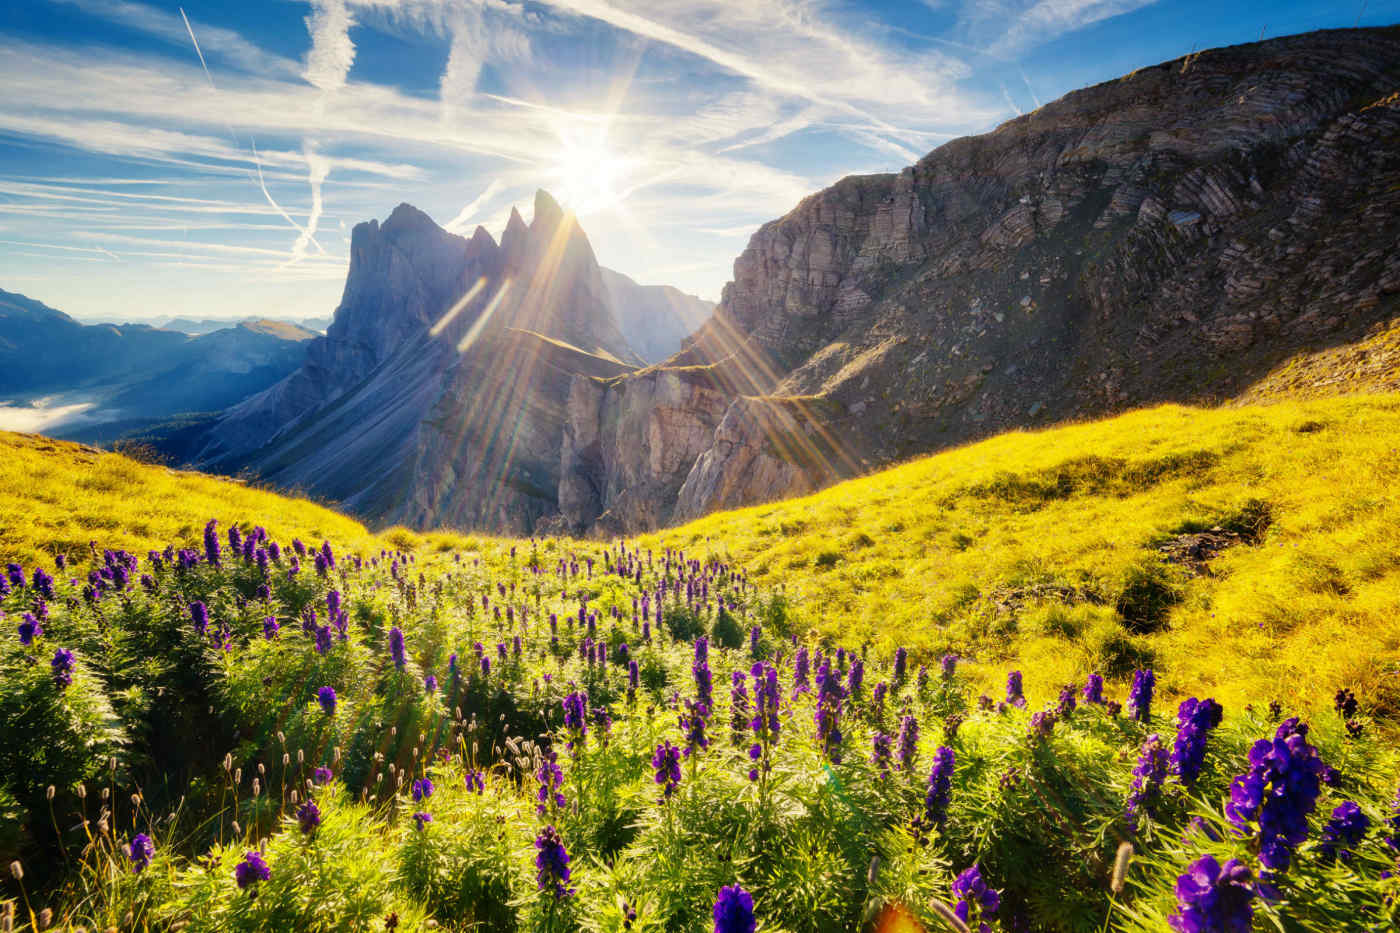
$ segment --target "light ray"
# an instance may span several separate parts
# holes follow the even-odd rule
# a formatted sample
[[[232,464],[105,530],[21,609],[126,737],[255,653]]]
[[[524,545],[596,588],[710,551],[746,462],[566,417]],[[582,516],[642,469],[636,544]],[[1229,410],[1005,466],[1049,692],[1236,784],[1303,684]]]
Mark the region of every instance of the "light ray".
[[[434,337],[438,336],[466,307],[486,285],[486,279],[483,275],[430,329],[429,334]]]

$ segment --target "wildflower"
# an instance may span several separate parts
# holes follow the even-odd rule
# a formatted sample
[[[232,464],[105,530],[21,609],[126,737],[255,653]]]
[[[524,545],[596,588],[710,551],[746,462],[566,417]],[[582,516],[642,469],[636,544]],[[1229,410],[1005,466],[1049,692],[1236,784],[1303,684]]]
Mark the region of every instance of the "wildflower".
[[[941,676],[944,681],[951,681],[955,674],[957,664],[959,660],[958,656],[950,653],[943,656],[940,663],[940,668]]]
[[[1255,891],[1249,869],[1237,859],[1231,859],[1222,866],[1208,853],[1192,864],[1177,879],[1175,890],[1178,903],[1178,910],[1167,918],[1169,925],[1179,933],[1248,933],[1252,924]]]
[[[1392,835],[1385,837],[1385,843],[1393,850],[1400,852],[1400,792],[1398,790],[1391,807],[1391,814],[1385,821],[1386,828]]]
[[[896,685],[902,684],[905,678],[907,666],[907,649],[901,646],[896,649],[893,664],[893,669],[892,676],[893,680]]]
[[[337,698],[336,691],[330,686],[323,686],[317,689],[317,699],[320,705],[327,716],[333,716],[336,710]]]
[[[400,628],[393,626],[389,633],[389,645],[391,658],[396,667],[402,669],[406,663],[404,637]]]
[[[1022,682],[1022,675],[1020,671],[1012,671],[1008,676],[1005,703],[1019,708],[1026,706],[1026,700],[1023,693]]]
[[[211,565],[217,567],[221,565],[221,547],[217,532],[217,520],[211,519],[207,524],[204,531],[205,559]]]
[[[840,726],[840,716],[845,695],[838,678],[831,668],[830,661],[825,661],[819,669],[817,676],[817,702],[814,714],[817,737],[821,743],[823,751],[832,762],[839,763],[841,757],[840,746],[843,738]]]
[[[731,743],[736,746],[742,743],[749,727],[750,717],[746,678],[742,671],[732,671],[731,676]]]
[[[713,933],[754,933],[756,926],[752,896],[738,884],[721,887],[713,909]]]
[[[197,634],[202,637],[207,633],[209,618],[207,606],[201,601],[196,601],[190,604],[189,609],[191,620]]]
[[[564,727],[569,736],[567,747],[572,751],[576,746],[582,746],[586,741],[587,731],[588,696],[586,691],[572,691],[563,698],[562,703],[564,711]]]
[[[654,782],[662,787],[662,801],[669,799],[675,792],[681,779],[681,770],[680,765],[681,749],[666,741],[662,744],[657,745],[651,762],[654,772]]]
[[[33,572],[32,579],[32,584],[33,588],[43,599],[48,600],[54,599],[54,578],[48,574],[41,568],[36,567]]]
[[[1038,742],[1047,739],[1051,734],[1057,718],[1055,712],[1051,710],[1041,710],[1032,715],[1028,731],[1032,742]]]
[[[43,635],[43,629],[39,620],[31,613],[25,612],[18,628],[18,633],[21,645],[30,646],[35,638]]]
[[[987,886],[980,873],[980,866],[974,864],[958,876],[953,883],[952,892],[957,901],[953,912],[971,929],[975,923],[979,933],[990,933],[991,929],[990,925],[983,921],[983,917],[995,914],[1000,906],[1000,898],[998,892]]]
[[[876,730],[872,736],[872,755],[871,762],[881,778],[887,777],[889,772],[892,758],[892,741],[890,735]]]
[[[60,689],[64,689],[71,685],[74,666],[74,654],[67,649],[59,648],[55,652],[51,660],[51,668],[56,686]]]
[[[132,838],[128,851],[128,857],[132,864],[133,872],[139,874],[151,863],[155,848],[153,842],[147,834],[139,833]]]
[[[1129,693],[1128,706],[1131,717],[1139,722],[1146,723],[1150,720],[1152,698],[1155,685],[1155,673],[1150,669],[1135,671],[1133,682]]]
[[[853,658],[848,674],[847,685],[847,696],[858,697],[863,683],[864,667],[863,662],[858,658]]]
[[[438,687],[438,682],[436,676],[429,674],[424,677],[424,686],[426,694],[431,694],[435,693]]]
[[[481,770],[466,771],[465,778],[465,784],[468,792],[473,792],[480,794],[484,793],[484,776],[485,772]]]
[[[761,627],[755,624],[751,627],[749,641],[750,650],[751,656],[757,658],[759,655],[761,635]]]
[[[1097,673],[1090,673],[1082,692],[1082,697],[1086,703],[1100,705],[1104,703],[1103,692],[1103,677]]]
[[[412,796],[415,803],[420,803],[431,797],[434,791],[434,786],[432,782],[429,778],[425,777],[412,782],[411,789]]]
[[[316,631],[315,649],[319,655],[325,655],[331,650],[333,643],[330,626],[319,626]]]
[[[570,878],[570,857],[558,832],[553,825],[549,825],[536,837],[535,844],[538,851],[535,862],[537,869],[537,887],[542,892],[549,892],[558,900],[572,895],[574,889],[565,887]]]
[[[1195,698],[1188,698],[1181,703],[1178,712],[1178,729],[1170,761],[1172,773],[1179,775],[1186,784],[1192,784],[1199,774],[1204,761],[1207,734],[1221,722],[1222,708],[1212,699],[1199,700]]]
[[[333,778],[333,773],[329,768],[321,767],[317,767],[313,773],[313,782],[317,785],[328,785]]]
[[[1288,867],[1293,849],[1308,837],[1307,819],[1315,807],[1320,792],[1324,765],[1313,746],[1306,741],[1307,727],[1294,717],[1281,724],[1272,740],[1264,739],[1255,743],[1249,754],[1250,770],[1232,782],[1226,814],[1238,829],[1248,832],[1257,824],[1260,843],[1260,861],[1268,869],[1284,872]]]
[[[943,828],[947,819],[947,811],[951,794],[951,782],[955,765],[955,756],[953,750],[943,745],[935,753],[928,780],[928,788],[925,799],[924,820],[927,825]]]
[[[679,724],[685,738],[686,744],[685,753],[687,757],[701,749],[708,748],[709,742],[706,732],[708,709],[704,704],[698,701],[685,700],[686,712],[679,717]]]
[[[419,811],[414,813],[412,817],[415,822],[417,830],[421,831],[425,829],[427,824],[433,821],[431,814],[425,811]],[[318,555],[318,563],[320,560],[320,555]]]
[[[1358,708],[1357,699],[1351,690],[1344,688],[1337,691],[1334,698],[1334,707],[1343,720],[1352,718],[1356,715]]]
[[[1324,828],[1321,836],[1320,855],[1323,862],[1330,863],[1340,856],[1342,861],[1347,862],[1353,857],[1350,848],[1357,845],[1370,827],[1370,821],[1355,802],[1345,801],[1334,809],[1331,818]]]
[[[304,835],[310,835],[318,828],[322,821],[321,813],[314,799],[308,798],[295,812],[300,830]]]
[[[235,868],[235,879],[239,889],[246,889],[260,882],[269,880],[271,875],[270,869],[261,853],[257,851],[247,851],[243,860]]]
[[[913,715],[905,715],[901,718],[899,731],[896,743],[897,750],[896,755],[897,765],[902,771],[913,771],[916,754],[919,732],[917,720]]]
[[[549,808],[562,808],[566,802],[564,795],[558,791],[564,782],[562,772],[557,763],[557,758],[554,752],[548,752],[542,758],[535,776],[539,784],[537,795],[537,812],[542,818]]]
[[[1166,776],[1169,763],[1167,754],[1159,735],[1153,734],[1146,739],[1141,747],[1139,758],[1134,771],[1125,814],[1130,831],[1137,832],[1138,818],[1141,812],[1150,812],[1160,793],[1161,786]]]
[[[793,692],[793,698],[800,694],[810,692],[809,675],[809,659],[807,646],[797,647],[794,657]]]
[[[708,662],[708,638],[701,636],[695,639],[692,672],[696,688],[697,701],[703,706],[706,716],[713,705],[713,699],[711,674]]]
[[[278,635],[280,628],[279,624],[274,616],[268,616],[264,618],[263,628],[264,638],[269,641],[275,639]]]
[[[1076,707],[1076,685],[1070,684],[1062,688],[1055,711],[1057,718],[1071,718]]]

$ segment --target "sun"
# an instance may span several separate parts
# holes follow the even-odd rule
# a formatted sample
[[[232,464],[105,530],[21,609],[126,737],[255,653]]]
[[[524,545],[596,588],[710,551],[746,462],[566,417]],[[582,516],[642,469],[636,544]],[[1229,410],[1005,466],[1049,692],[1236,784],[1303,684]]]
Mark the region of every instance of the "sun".
[[[609,145],[606,125],[591,125],[560,130],[560,148],[554,164],[549,172],[551,189],[563,206],[580,217],[617,208],[626,195],[629,180],[640,164],[640,160],[620,155]]]

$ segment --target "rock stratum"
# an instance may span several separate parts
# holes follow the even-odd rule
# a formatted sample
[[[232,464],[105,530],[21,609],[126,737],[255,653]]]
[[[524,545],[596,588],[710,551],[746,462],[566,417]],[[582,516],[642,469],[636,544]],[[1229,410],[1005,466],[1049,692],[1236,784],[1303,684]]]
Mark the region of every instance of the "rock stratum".
[[[710,511],[799,494],[894,461],[1003,431],[1098,415],[1159,401],[1217,401],[1236,396],[1293,357],[1356,343],[1400,307],[1400,28],[1315,33],[1194,54],[1069,94],[984,135],[954,140],[897,174],[845,178],[754,233],[712,315],[675,355],[648,366],[623,335],[609,289],[581,230],[544,194],[528,227],[516,214],[498,244],[483,230],[463,241],[405,205],[384,223],[356,227],[344,299],[327,334],[311,343],[306,366],[198,434],[191,460],[214,469],[250,469],[277,484],[338,501],[373,522],[481,527],[511,533],[627,534],[695,517]]]

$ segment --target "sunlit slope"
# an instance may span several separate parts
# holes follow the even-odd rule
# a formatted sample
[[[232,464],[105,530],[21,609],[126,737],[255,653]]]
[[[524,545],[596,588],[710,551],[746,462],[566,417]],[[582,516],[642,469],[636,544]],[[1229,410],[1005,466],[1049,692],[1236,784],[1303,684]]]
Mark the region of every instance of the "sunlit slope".
[[[643,540],[642,545],[725,548],[762,584],[784,585],[802,618],[843,642],[916,645],[932,657],[948,650],[977,659],[989,682],[1017,663],[1039,695],[1094,668],[1118,677],[1149,664],[1177,688],[1205,691],[1225,700],[1305,694],[1316,704],[1342,684],[1364,691],[1393,712],[1400,709],[1400,489],[1400,395],[1378,395],[1218,410],[1163,406],[1099,422],[1004,436],[929,457],[796,500],[718,514]],[[1218,526],[1241,536],[1238,543],[1193,566],[1163,559],[1157,548],[1169,538]]]
[[[63,552],[75,561],[86,562],[90,541],[97,540],[102,547],[122,547],[137,554],[175,542],[197,541],[208,519],[256,521],[265,525],[272,535],[285,541],[297,536],[309,542],[329,538],[353,548],[367,542],[371,535],[360,522],[308,501],[259,490],[231,480],[141,463],[120,455],[34,435],[0,432],[0,558],[30,566],[45,554],[44,566],[51,566],[51,556]]]

